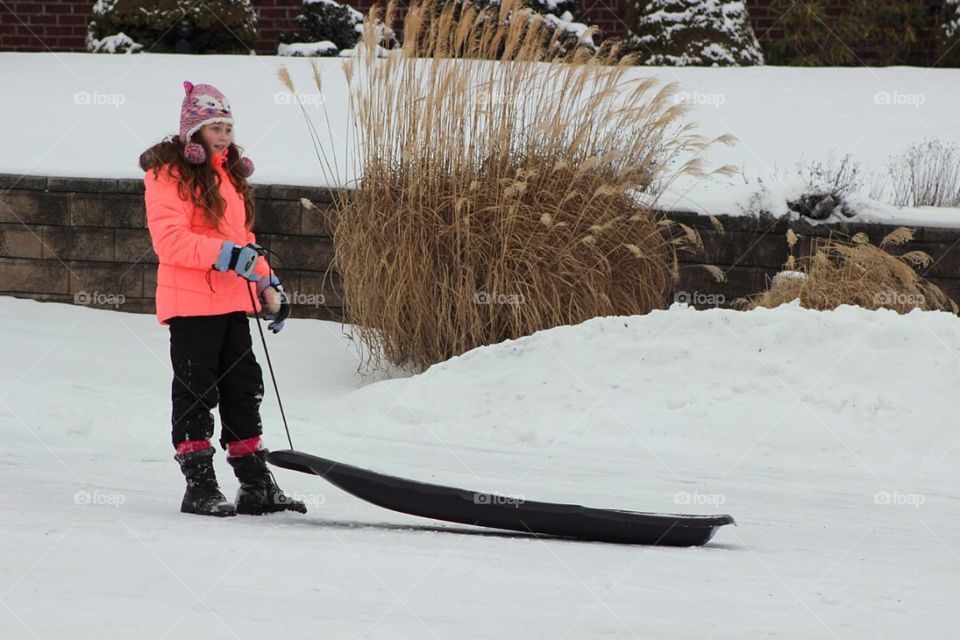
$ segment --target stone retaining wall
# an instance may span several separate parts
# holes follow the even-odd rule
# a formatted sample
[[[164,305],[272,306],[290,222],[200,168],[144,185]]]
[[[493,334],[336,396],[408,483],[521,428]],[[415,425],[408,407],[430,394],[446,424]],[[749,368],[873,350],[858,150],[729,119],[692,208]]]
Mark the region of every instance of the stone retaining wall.
[[[133,312],[153,313],[157,260],[146,227],[142,180],[90,179],[0,175],[0,294],[74,303]],[[334,274],[324,277],[333,255],[332,241],[325,227],[333,197],[329,190],[277,185],[257,185],[255,191],[257,214],[255,229],[259,243],[283,258],[271,258],[271,264],[294,300],[296,317],[335,318],[342,316],[339,278]],[[305,196],[317,206],[308,210],[300,202]]]
[[[145,224],[142,181],[0,175],[0,294],[63,302],[142,313],[153,313],[157,262]],[[705,248],[699,255],[681,254],[681,279],[674,294],[675,300],[688,301],[699,307],[729,306],[738,298],[762,291],[788,258],[785,235],[789,227],[801,238],[794,255],[805,255],[814,240],[839,231],[848,235],[863,231],[877,244],[892,228],[876,224],[819,225],[768,218],[717,216],[724,228],[721,234],[706,217],[677,211],[668,217],[698,229]],[[336,272],[326,273],[333,258],[333,245],[328,230],[334,195],[326,189],[279,185],[256,185],[255,192],[257,215],[255,229],[259,242],[276,254],[269,260],[294,301],[293,316],[343,320],[341,283]],[[922,274],[952,297],[960,301],[960,229],[914,228],[916,240],[893,251],[925,250],[935,261]],[[726,275],[725,282],[717,282],[704,265],[718,266]],[[303,206],[300,198],[309,198],[317,207],[311,210]]]

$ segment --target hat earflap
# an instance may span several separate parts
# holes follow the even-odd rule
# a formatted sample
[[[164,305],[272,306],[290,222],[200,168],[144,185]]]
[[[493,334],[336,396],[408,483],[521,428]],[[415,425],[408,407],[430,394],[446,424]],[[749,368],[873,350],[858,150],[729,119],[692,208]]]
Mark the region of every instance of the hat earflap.
[[[183,150],[184,156],[188,163],[195,165],[199,165],[206,162],[207,155],[203,146],[197,143],[191,142],[185,145]]]

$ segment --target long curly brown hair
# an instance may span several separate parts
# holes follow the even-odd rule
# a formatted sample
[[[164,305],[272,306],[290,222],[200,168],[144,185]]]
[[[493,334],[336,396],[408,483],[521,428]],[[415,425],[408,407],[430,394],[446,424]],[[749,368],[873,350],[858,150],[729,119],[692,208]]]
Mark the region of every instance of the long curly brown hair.
[[[205,220],[216,228],[222,219],[225,212],[226,204],[219,191],[221,180],[220,175],[211,165],[209,159],[214,154],[202,140],[199,130],[191,137],[191,141],[203,145],[209,161],[199,165],[189,164],[184,155],[184,144],[176,134],[168,136],[142,153],[139,159],[139,165],[144,172],[154,170],[154,177],[159,176],[160,171],[165,168],[166,175],[176,180],[178,184],[178,193],[181,199],[190,199],[194,205],[204,208]],[[255,213],[253,197],[253,189],[242,172],[242,149],[231,142],[228,151],[228,160],[225,168],[233,185],[242,196],[245,204],[245,226],[249,231],[253,228]]]

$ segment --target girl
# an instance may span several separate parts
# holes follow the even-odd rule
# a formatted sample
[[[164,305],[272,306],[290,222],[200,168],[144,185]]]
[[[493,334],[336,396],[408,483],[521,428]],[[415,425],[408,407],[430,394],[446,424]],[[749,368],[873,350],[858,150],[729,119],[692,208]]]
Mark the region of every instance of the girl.
[[[258,408],[263,394],[262,372],[254,356],[246,312],[265,310],[271,331],[279,332],[290,311],[282,286],[264,259],[253,234],[254,210],[252,190],[246,179],[253,173],[253,164],[233,142],[233,120],[227,99],[213,85],[184,83],[185,95],[181,108],[179,137],[170,137],[146,150],[139,159],[144,172],[146,216],[153,247],[159,258],[156,295],[157,319],[169,327],[173,376],[172,399],[172,443],[187,486],[181,507],[181,512],[215,516],[252,515],[288,510],[307,512],[303,503],[288,498],[277,485],[265,461],[267,451],[261,444],[262,424]],[[240,483],[235,506],[227,501],[221,492],[214,473],[212,438],[215,426],[211,412],[218,403],[221,420],[221,443]]]

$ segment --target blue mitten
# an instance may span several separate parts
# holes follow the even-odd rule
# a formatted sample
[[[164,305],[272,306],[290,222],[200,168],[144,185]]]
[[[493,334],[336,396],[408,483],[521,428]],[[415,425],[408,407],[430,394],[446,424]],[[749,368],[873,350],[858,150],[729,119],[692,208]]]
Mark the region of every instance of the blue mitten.
[[[271,321],[267,328],[275,334],[282,330],[285,320],[290,316],[291,310],[289,299],[278,279],[275,275],[271,275],[269,279],[265,278],[260,280],[257,284],[258,295],[264,307],[264,313],[263,318]],[[264,292],[269,288],[273,288],[278,292],[280,301],[280,308],[276,313],[272,313],[266,310],[266,301],[264,297]]]
[[[235,271],[237,275],[250,281],[257,282],[261,279],[254,271],[258,260],[263,251],[260,246],[252,243],[241,247],[236,246],[231,240],[223,241],[222,247],[213,266],[215,270],[222,272]]]

